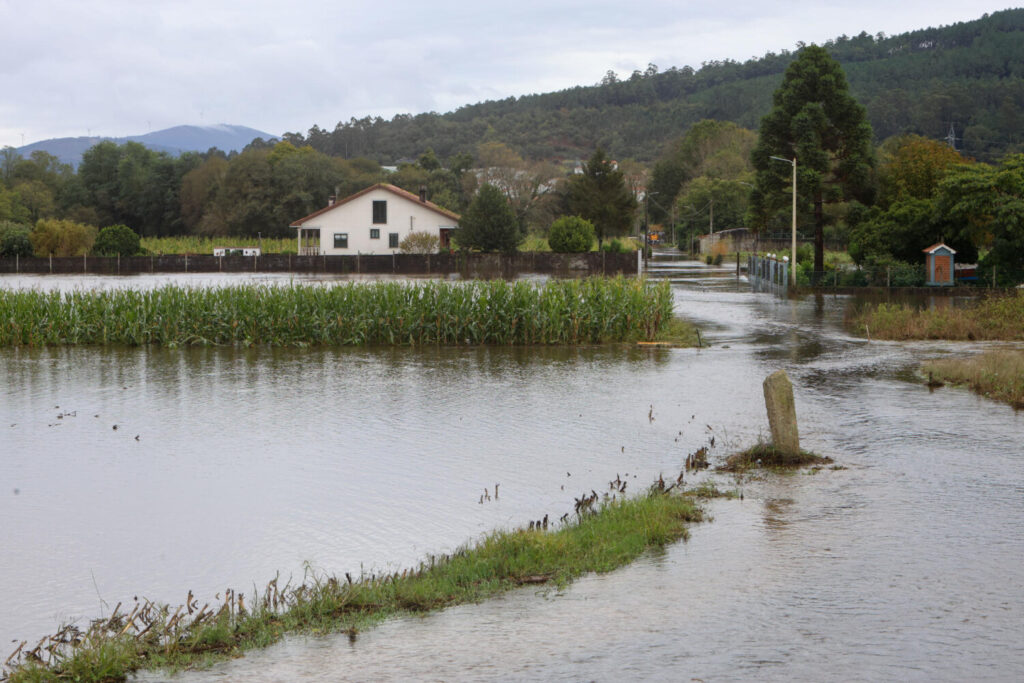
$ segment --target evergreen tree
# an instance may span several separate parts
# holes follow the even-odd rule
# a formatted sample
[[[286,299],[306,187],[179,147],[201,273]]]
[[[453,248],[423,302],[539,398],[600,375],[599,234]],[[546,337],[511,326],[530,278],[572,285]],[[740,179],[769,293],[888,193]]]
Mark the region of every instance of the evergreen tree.
[[[786,70],[782,84],[773,95],[773,110],[762,120],[758,142],[751,156],[756,172],[756,187],[751,196],[752,215],[764,215],[766,208],[781,211],[790,206],[791,167],[769,157],[797,158],[798,203],[813,210],[814,226],[814,272],[824,271],[824,230],[826,219],[825,204],[853,200],[871,202],[871,173],[874,163],[871,141],[872,130],[863,107],[850,95],[843,70],[824,48],[812,45],[801,49],[796,59]]]
[[[568,200],[570,211],[593,224],[600,248],[605,238],[624,234],[630,229],[637,204],[636,199],[627,186],[623,173],[617,168],[615,163],[607,158],[603,149],[599,147],[591,158],[584,166],[584,174],[573,176],[570,180],[568,190]]]
[[[521,240],[517,219],[505,196],[496,186],[484,184],[461,217],[455,238],[460,247],[488,252],[493,251],[514,252]]]
[[[977,164],[954,167],[941,182],[939,188],[938,209],[944,216],[964,227],[975,243],[989,246],[988,252],[979,264],[982,276],[987,279],[992,277],[992,270],[996,269],[996,281],[1004,285],[1014,285],[1024,282],[1024,154],[1008,155],[998,166]]]
[[[824,48],[812,45],[801,49],[795,61],[787,68],[782,84],[774,93],[772,110],[762,121],[757,145],[752,154],[752,162],[757,172],[756,187],[751,196],[752,215],[764,215],[766,208],[781,211],[790,206],[791,167],[769,157],[797,158],[798,203],[813,210],[814,230],[814,272],[824,271],[824,230],[826,219],[825,204],[852,200],[871,201],[871,173],[874,163],[871,141],[872,131],[864,109],[849,93],[845,76],[841,67]]]

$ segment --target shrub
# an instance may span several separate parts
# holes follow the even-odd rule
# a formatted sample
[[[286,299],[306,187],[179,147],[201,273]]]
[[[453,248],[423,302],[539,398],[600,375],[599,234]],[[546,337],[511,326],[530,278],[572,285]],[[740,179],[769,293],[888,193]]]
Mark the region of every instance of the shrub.
[[[796,285],[803,287],[812,285],[813,268],[813,264],[805,262],[803,263],[798,263],[795,267]]]
[[[732,239],[720,239],[712,245],[710,253],[715,259],[715,265],[720,264],[725,257],[732,251]]]
[[[615,238],[608,242],[603,244],[601,248],[602,251],[612,253],[629,253],[631,250],[626,247],[619,239]]]
[[[853,287],[867,286],[868,282],[867,274],[863,269],[858,268],[854,269],[846,269],[842,271],[839,280],[840,286]]]
[[[97,229],[93,226],[67,220],[43,219],[38,222],[29,235],[29,239],[32,245],[35,255],[42,257],[50,255],[59,256],[81,256],[89,253],[96,239]]]
[[[925,284],[926,276],[924,264],[912,264],[900,261],[892,263],[890,273],[889,282],[892,287],[919,287]]]
[[[29,239],[29,235],[30,231],[28,226],[8,221],[0,222],[0,256],[31,256],[33,252],[32,245]]]
[[[563,253],[577,253],[590,251],[595,238],[595,231],[592,223],[578,216],[563,216],[552,223],[548,237],[548,242],[552,251]]]
[[[140,238],[129,226],[118,224],[104,227],[100,230],[93,247],[93,253],[102,256],[135,256],[140,250]]]
[[[418,254],[428,254],[437,252],[440,245],[440,240],[438,236],[424,231],[417,231],[409,234],[400,242],[399,248],[403,253]]]
[[[813,250],[812,245],[806,243],[797,245],[797,263],[813,262]]]

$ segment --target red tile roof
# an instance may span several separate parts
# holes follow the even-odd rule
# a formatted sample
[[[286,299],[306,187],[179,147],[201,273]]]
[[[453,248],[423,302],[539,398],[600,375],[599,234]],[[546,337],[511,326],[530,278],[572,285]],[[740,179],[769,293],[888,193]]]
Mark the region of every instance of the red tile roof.
[[[396,186],[386,183],[378,183],[338,201],[331,205],[314,212],[292,223],[289,227],[297,228],[309,220],[336,208],[377,189],[383,189],[410,201],[414,202],[455,221],[459,221],[460,216],[429,201],[421,202],[419,196]]]

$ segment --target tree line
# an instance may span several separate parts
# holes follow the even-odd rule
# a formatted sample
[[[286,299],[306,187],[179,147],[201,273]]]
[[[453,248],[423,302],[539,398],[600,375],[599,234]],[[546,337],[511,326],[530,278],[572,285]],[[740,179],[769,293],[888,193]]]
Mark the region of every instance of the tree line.
[[[29,254],[79,255],[90,252],[103,227],[120,226],[144,237],[188,235],[207,236],[293,237],[290,223],[325,206],[330,196],[344,197],[383,180],[415,193],[423,189],[432,202],[459,213],[470,210],[481,190],[505,204],[513,226],[513,248],[531,231],[544,231],[559,216],[570,212],[589,215],[590,205],[599,206],[601,198],[578,190],[590,172],[571,178],[567,168],[554,163],[528,161],[508,146],[497,142],[481,143],[472,154],[459,154],[442,161],[431,149],[394,169],[385,169],[372,160],[331,157],[308,146],[296,147],[289,141],[269,142],[257,139],[240,153],[226,154],[216,149],[174,157],[134,143],[102,142],[86,151],[77,170],[40,150],[24,160],[11,147],[0,150],[0,255]],[[616,209],[596,219],[595,236],[602,243],[605,236],[621,235],[632,227],[632,208],[645,169],[636,164],[618,164],[603,157],[585,167],[617,182]],[[508,249],[508,238],[498,244],[473,242],[465,233],[463,246]]]
[[[331,194],[347,195],[382,179],[416,193],[423,187],[433,202],[464,215],[460,242],[464,247],[503,250],[515,248],[530,231],[545,233],[559,217],[576,216],[584,220],[563,243],[578,244],[591,232],[600,245],[625,233],[662,224],[672,236],[744,225],[762,234],[789,229],[790,164],[779,162],[797,158],[799,225],[815,239],[812,272],[822,273],[824,240],[847,245],[857,263],[915,262],[921,248],[943,239],[959,251],[961,261],[982,257],[982,266],[1010,282],[1024,279],[1024,238],[1020,233],[1023,188],[1020,155],[974,158],[937,139],[906,132],[880,139],[868,111],[846,73],[899,55],[925,66],[959,50],[973,50],[980,40],[1010,49],[1022,13],[1010,11],[972,22],[890,38],[863,35],[750,63],[705,65],[701,72],[660,74],[654,66],[624,82],[610,72],[596,90],[581,89],[576,95],[640,92],[640,80],[653,88],[654,101],[661,96],[656,85],[720,75],[713,88],[757,81],[777,84],[767,95],[773,101],[754,131],[733,121],[709,118],[682,127],[648,163],[616,156],[600,143],[587,148],[590,160],[580,164],[532,158],[527,149],[494,139],[493,116],[475,146],[448,154],[428,147],[389,173],[373,158],[347,156],[357,147],[329,148],[340,139],[314,128],[308,139],[293,135],[278,143],[256,140],[240,153],[189,153],[176,158],[135,144],[101,143],[86,152],[77,171],[40,151],[23,160],[11,147],[0,150],[0,252],[13,234],[52,219],[93,226],[127,225],[140,235],[235,235],[290,236],[289,222],[323,207]],[[429,116],[401,118],[404,125],[434,125],[435,132],[460,122],[478,126],[486,103],[454,112],[448,123]],[[960,73],[979,73],[992,60],[961,64]],[[368,133],[385,131],[372,122],[352,126]],[[1021,68],[1019,63],[1004,63],[1004,81]],[[768,70],[751,80],[738,75],[756,67]],[[1011,102],[1001,114],[1012,124],[1016,111]],[[782,64],[785,71],[776,82],[767,72]],[[516,112],[518,99],[494,106]],[[383,144],[369,135],[358,144]],[[849,66],[844,70],[836,54],[846,55]]]
[[[596,85],[467,105],[449,113],[400,114],[389,120],[378,117],[353,118],[327,130],[315,125],[306,133],[289,133],[284,137],[297,146],[308,145],[331,156],[371,158],[381,163],[414,158],[429,148],[443,157],[472,152],[480,142],[499,141],[509,145],[529,159],[585,159],[599,145],[614,159],[631,158],[650,163],[683,131],[703,119],[729,121],[753,130],[772,107],[772,95],[802,45],[795,51],[785,50],[742,62],[728,60],[707,62],[696,69],[689,67],[660,70],[655,64],[622,77],[611,71]],[[997,12],[974,21],[914,31],[895,36],[875,35],[840,36],[822,46],[846,70],[852,95],[866,107],[876,143],[895,135],[914,134],[940,139],[952,131],[958,147],[972,157],[991,162],[1006,153],[1024,150],[1022,131],[1024,104],[1024,8]]]

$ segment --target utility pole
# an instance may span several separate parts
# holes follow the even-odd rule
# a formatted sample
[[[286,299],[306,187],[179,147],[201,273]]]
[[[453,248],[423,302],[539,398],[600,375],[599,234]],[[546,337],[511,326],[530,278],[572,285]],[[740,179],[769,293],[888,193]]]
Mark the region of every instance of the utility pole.
[[[643,258],[646,263],[647,257],[647,252],[649,241],[648,212],[648,198],[647,193],[645,190],[644,201],[643,237],[641,249],[643,249]]]
[[[956,143],[956,136],[954,126],[951,121],[949,131],[945,139],[947,143],[952,149],[957,150]]]
[[[679,242],[679,237],[677,233],[678,227],[676,221],[676,204],[673,200],[671,207],[670,216],[672,228],[672,236],[674,241],[678,244]]]

